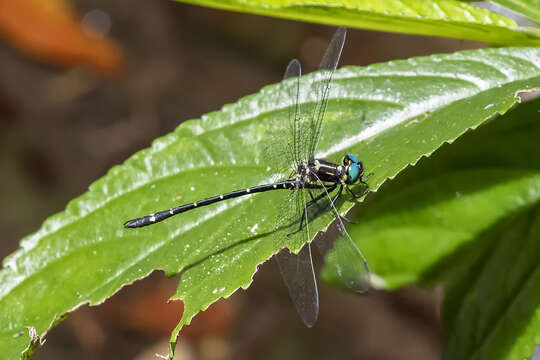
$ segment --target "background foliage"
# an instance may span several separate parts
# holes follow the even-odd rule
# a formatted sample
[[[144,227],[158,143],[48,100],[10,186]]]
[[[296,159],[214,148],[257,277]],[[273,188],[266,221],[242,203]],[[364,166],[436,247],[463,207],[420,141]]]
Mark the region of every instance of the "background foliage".
[[[518,27],[514,20],[458,0],[432,0],[428,1],[402,0],[372,0],[355,2],[351,1],[319,0],[313,1],[293,0],[249,1],[227,0],[182,0],[188,3],[217,8],[320,23],[331,25],[342,25],[373,30],[460,38],[506,45],[540,45],[540,30],[532,27]],[[513,5],[511,9],[537,20],[539,6],[536,0],[529,4],[525,4],[521,1],[504,1],[505,5]]]

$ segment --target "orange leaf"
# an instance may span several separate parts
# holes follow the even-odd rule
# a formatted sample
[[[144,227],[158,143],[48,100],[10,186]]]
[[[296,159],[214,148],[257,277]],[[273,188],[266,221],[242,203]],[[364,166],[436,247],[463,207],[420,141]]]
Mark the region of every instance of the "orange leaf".
[[[83,28],[78,18],[65,1],[61,0],[0,0],[0,35],[13,46],[22,51],[50,62],[66,66],[89,65],[107,73],[117,72],[120,68],[123,62],[121,51],[112,41],[93,35]]]

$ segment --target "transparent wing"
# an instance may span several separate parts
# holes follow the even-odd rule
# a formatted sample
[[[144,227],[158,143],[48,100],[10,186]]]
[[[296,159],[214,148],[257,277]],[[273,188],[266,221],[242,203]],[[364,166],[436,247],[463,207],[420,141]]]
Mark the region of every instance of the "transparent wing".
[[[342,225],[338,223],[338,227],[342,236],[332,242],[327,239],[318,239],[315,243],[323,255],[327,260],[333,266],[332,270],[336,273],[338,278],[341,283],[351,290],[358,293],[362,293],[368,290],[370,286],[370,273],[368,265],[364,257],[358,247],[352,240],[344,228],[339,229]]]
[[[367,291],[370,286],[370,273],[367,261],[356,244],[351,238],[344,226],[342,220],[338,217],[337,224],[342,236],[334,242],[334,245],[326,257],[331,263],[335,265],[335,269],[341,282],[351,290],[355,292],[360,293]]]
[[[281,274],[288,289],[291,298],[301,318],[307,327],[312,327],[317,320],[319,308],[317,284],[313,267],[310,244],[306,244],[299,253],[298,255],[291,254],[287,248],[283,249],[275,257],[280,269]]]
[[[275,239],[281,248],[287,242],[291,248],[297,249],[303,245],[298,255],[291,254],[287,248],[282,249],[275,257],[283,279],[289,291],[290,296],[301,318],[307,327],[312,327],[318,316],[319,303],[317,285],[313,265],[310,245],[306,243],[309,239],[309,214],[306,210],[306,190],[300,189],[288,195],[280,208],[276,231],[274,233]]]
[[[264,161],[278,174],[287,174],[291,172],[295,174],[302,159],[299,157],[301,142],[301,119],[300,115],[299,104],[301,67],[299,60],[293,59],[288,65],[284,74],[284,79],[291,79],[290,81],[282,84],[284,93],[286,94],[288,105],[284,112],[287,119],[279,120],[269,128],[265,138]],[[286,180],[283,177],[277,177],[272,180],[277,181]]]
[[[284,74],[284,79],[294,79],[284,85],[289,100],[288,113],[288,123],[289,127],[287,137],[282,130],[277,128],[267,137],[272,138],[272,145],[267,147],[270,153],[265,157],[272,163],[279,162],[280,171],[287,162],[294,172],[300,163],[305,163],[315,154],[321,135],[323,122],[327,108],[333,74],[340,59],[346,35],[346,28],[340,26],[333,36],[319,65],[319,69],[328,71],[323,72],[320,80],[310,85],[310,90],[303,85],[300,77],[302,73],[300,63],[296,58],[290,61]],[[308,99],[315,99],[315,101],[305,101]],[[309,95],[304,96],[305,92]]]
[[[294,163],[295,170],[302,160],[299,156],[302,152],[301,145],[302,147],[301,130],[301,121],[299,109],[300,78],[301,74],[301,63],[296,59],[294,59],[289,62],[284,75],[284,79],[291,78],[296,78],[289,90],[289,97],[290,101],[289,112],[289,133],[290,133],[288,146],[289,156]]]
[[[318,145],[321,134],[323,121],[327,108],[333,74],[337,66],[340,59],[346,36],[346,27],[339,27],[334,34],[319,65],[319,70],[328,70],[325,74],[323,79],[317,84],[314,90],[317,100],[315,105],[309,115],[309,144],[307,148],[307,158],[313,157]]]
[[[335,206],[334,201],[337,201],[341,192],[342,188],[340,188],[338,193],[333,197],[329,196],[335,187],[330,189],[325,187],[316,174],[314,174],[317,178],[317,182],[321,187],[322,194],[318,196],[324,207],[327,207],[327,213],[333,214],[336,220],[336,224],[341,235],[341,238],[334,242],[334,246],[324,242],[316,242],[321,249],[324,256],[335,266],[335,270],[341,282],[353,291],[361,293],[367,291],[370,285],[369,268],[365,258],[346,230],[341,216]]]
[[[297,249],[304,245],[298,255],[291,254],[288,249],[284,249],[275,257],[287,288],[301,318],[308,327],[312,327],[318,316],[318,294],[310,247],[307,243],[311,240],[309,228],[312,221],[318,220],[323,212],[325,205],[321,205],[325,196],[321,191],[300,189],[286,197],[281,207],[274,235],[279,247],[283,247],[286,242],[293,249]],[[306,163],[313,154],[320,136],[321,126],[326,109],[332,75],[338,63],[345,38],[346,28],[339,28],[333,38],[321,62],[320,68],[330,70],[323,80],[316,84],[314,90],[316,94],[317,101],[315,105],[306,103],[299,104],[301,89],[300,83],[301,69],[300,61],[294,59],[289,63],[284,75],[284,79],[293,78],[287,89],[290,101],[288,109],[289,127],[289,137],[284,148],[285,154],[281,154],[279,161],[293,165],[292,171],[296,171],[301,163]]]

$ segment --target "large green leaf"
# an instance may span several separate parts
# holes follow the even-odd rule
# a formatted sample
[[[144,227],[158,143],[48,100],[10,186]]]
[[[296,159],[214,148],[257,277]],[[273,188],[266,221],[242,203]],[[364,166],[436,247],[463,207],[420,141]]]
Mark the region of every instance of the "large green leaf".
[[[196,315],[220,298],[229,296],[240,287],[248,287],[258,266],[288,243],[270,241],[279,206],[286,192],[272,192],[233,200],[186,213],[151,227],[127,230],[121,226],[125,220],[211,195],[266,182],[277,172],[265,162],[263,154],[272,142],[267,135],[286,128],[289,100],[284,86],[292,86],[289,81],[264,89],[216,112],[182,124],[172,133],[155,141],[152,147],[138,153],[91,185],[88,192],[69,203],[65,211],[48,219],[39,231],[21,241],[21,248],[3,261],[4,268],[0,273],[0,355],[7,359],[16,358],[30,343],[28,335],[16,336],[32,325],[41,336],[67,313],[86,303],[97,305],[123,287],[159,268],[169,275],[184,271],[176,297],[185,300],[185,310],[179,325],[172,334],[171,353],[178,331]],[[498,113],[503,113],[515,103],[517,91],[540,85],[540,48],[500,48],[465,52],[399,61],[365,67],[348,67],[336,71],[322,140],[319,147],[320,153],[338,162],[345,151],[360,154],[368,172],[376,172],[369,180],[372,190],[410,164]],[[302,88],[307,88],[321,79],[319,72],[302,78]],[[354,205],[346,200],[339,210],[344,213]],[[323,230],[328,224],[316,223],[312,230]],[[300,102],[314,100],[308,96],[302,96]]]
[[[364,205],[355,220],[359,223],[350,232],[364,252],[381,286],[393,289],[414,282],[426,284],[441,280],[445,285],[444,323],[446,330],[445,359],[523,359],[532,355],[535,345],[540,344],[540,232],[539,202],[540,198],[540,148],[537,140],[540,136],[540,99],[521,106],[507,115],[467,134],[450,146],[445,146],[386,186],[383,192]],[[324,274],[330,282],[337,280],[330,267],[326,267]]]
[[[408,0],[373,0],[359,1],[337,0],[221,0],[177,0],[187,3],[216,8],[318,23],[390,32],[461,38],[504,45],[540,45],[540,30],[532,27],[518,27],[514,20],[458,0],[432,0],[428,1]]]
[[[335,93],[338,97],[334,107],[340,111],[336,118],[329,114],[328,121],[339,120],[342,125],[334,124],[326,127],[327,133],[336,135],[334,139],[325,139],[330,149],[324,153],[341,154],[347,149],[360,154],[366,169],[376,174],[370,179],[371,189],[376,189],[381,182],[397,173],[410,163],[414,163],[421,155],[430,153],[444,142],[453,140],[469,127],[473,127],[496,112],[504,112],[515,100],[513,95],[507,98],[509,102],[495,101],[506,86],[499,82],[503,79],[496,68],[517,70],[516,63],[504,54],[505,61],[511,60],[514,65],[500,63],[486,53],[494,54],[493,50],[461,53],[449,56],[414,59],[365,68],[359,72],[351,69],[352,73],[346,73],[344,68],[336,78]],[[207,294],[226,289],[219,286],[219,282],[226,283],[232,279],[219,276],[214,289],[206,288],[203,280],[215,269],[210,258],[199,267],[187,269],[183,274],[182,280],[186,286],[180,288],[175,297],[186,300],[184,315],[172,338],[172,342],[183,325],[189,323],[192,316],[213,301]],[[246,266],[240,258],[237,263],[225,264],[221,268],[231,267],[230,271],[223,271],[223,275],[235,273],[235,269],[246,269],[245,283],[238,282],[239,286],[245,287],[252,280],[246,276],[252,272],[251,263]],[[540,85],[537,67],[521,70],[532,77],[528,83],[535,86]],[[360,80],[343,91],[341,100],[339,93],[344,78]],[[244,251],[251,252],[263,245],[247,243]],[[327,142],[339,138],[339,143],[332,145]],[[265,245],[266,236],[257,240]],[[342,210],[351,209],[348,202]],[[513,90],[529,87],[519,85]],[[508,49],[503,52],[508,54],[513,52]],[[358,121],[360,117],[366,120]]]

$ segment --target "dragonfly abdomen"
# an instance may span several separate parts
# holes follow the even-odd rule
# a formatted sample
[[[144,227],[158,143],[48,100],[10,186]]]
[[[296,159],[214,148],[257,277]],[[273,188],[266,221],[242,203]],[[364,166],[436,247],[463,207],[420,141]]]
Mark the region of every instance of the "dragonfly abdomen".
[[[187,204],[167,210],[162,211],[142,217],[130,220],[124,223],[124,228],[135,228],[147,226],[164,220],[172,216],[200,207],[210,205],[217,202],[251,194],[256,193],[274,190],[295,190],[301,187],[300,182],[296,180],[287,180],[285,181],[269,184],[260,185],[215,196]]]

